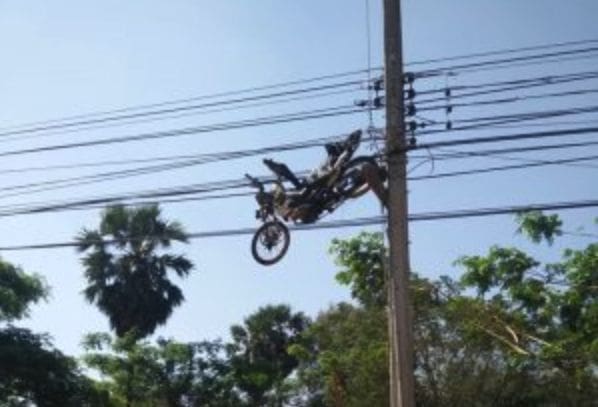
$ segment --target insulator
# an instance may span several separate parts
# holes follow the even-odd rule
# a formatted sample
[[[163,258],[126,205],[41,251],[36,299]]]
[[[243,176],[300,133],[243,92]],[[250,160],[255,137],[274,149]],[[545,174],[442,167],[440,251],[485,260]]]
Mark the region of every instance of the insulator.
[[[413,132],[413,131],[417,130],[418,126],[418,123],[415,121],[409,121],[405,123],[406,125],[406,130]]]
[[[377,92],[381,91],[384,87],[384,80],[382,77],[373,81],[373,86],[370,87],[370,89],[372,89]]]
[[[411,103],[412,104],[407,105],[406,110],[406,115],[408,116],[412,116],[416,115],[417,111],[417,109],[415,105]]]

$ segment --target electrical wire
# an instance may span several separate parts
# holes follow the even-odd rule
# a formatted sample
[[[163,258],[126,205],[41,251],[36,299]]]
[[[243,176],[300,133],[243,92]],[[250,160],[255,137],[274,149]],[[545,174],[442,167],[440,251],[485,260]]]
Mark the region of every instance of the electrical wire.
[[[451,146],[477,144],[505,142],[533,139],[539,139],[557,137],[562,137],[576,135],[583,135],[594,134],[598,132],[598,127],[583,127],[581,128],[574,128],[550,131],[544,131],[491,136],[492,137],[476,137],[448,140],[419,144],[406,148],[413,150],[427,148],[447,147]]]
[[[144,191],[127,195],[119,195],[111,197],[101,197],[48,204],[42,203],[26,206],[8,206],[0,207],[0,216],[9,216],[77,209],[78,210],[99,208],[106,205],[115,203],[131,205],[153,203],[175,203],[252,196],[254,192],[239,192],[210,195],[208,194],[218,191],[248,187],[247,181],[243,179],[236,179],[184,186],[169,189]],[[573,165],[573,163],[598,159],[598,156],[583,156],[557,160],[539,160],[517,159],[527,164],[509,166],[493,167],[420,176],[410,176],[408,180],[413,181],[469,175],[490,172],[511,170],[538,166],[557,165]],[[488,152],[451,152],[451,154],[477,156],[503,152],[502,150],[492,150]],[[183,198],[163,199],[171,196],[183,196]],[[266,182],[273,178],[266,176],[261,176]],[[142,201],[125,202],[126,200],[147,199]],[[305,175],[308,171],[300,171],[299,176]],[[586,166],[595,170],[598,166]]]
[[[455,151],[442,148],[437,148],[443,153],[434,155],[436,160],[441,160],[471,157],[488,156],[499,156],[503,154],[517,153],[550,150],[560,150],[572,148],[596,146],[598,145],[598,141],[565,143],[555,144],[549,144],[529,146],[524,146],[496,149],[485,150],[465,151]]]
[[[381,67],[372,67],[369,61],[367,69],[361,69],[272,84],[241,89],[177,99],[160,102],[86,113],[45,120],[40,120],[7,127],[0,128],[0,135],[14,131],[25,132],[37,131],[49,126],[74,126],[76,123],[64,123],[66,122],[96,120],[104,121],[111,120],[123,120],[127,113],[134,111],[133,115],[149,115],[158,114],[158,112],[139,112],[144,110],[161,108],[167,106],[173,106],[195,102],[234,96],[320,82],[340,78],[345,78],[371,72],[373,70],[381,70]],[[568,47],[580,45],[595,44],[598,40],[592,39],[580,40],[500,50],[447,57],[416,61],[409,63],[409,66],[430,64],[445,61],[450,61],[525,52],[530,51]],[[586,51],[591,48],[560,51],[549,55],[561,56],[565,53],[577,53]],[[546,53],[538,55],[521,57],[525,59],[545,57]],[[199,106],[179,106],[173,109],[195,109]],[[482,62],[482,64],[497,64],[496,60]],[[260,98],[273,97],[273,94],[256,96]],[[214,103],[229,103],[232,101],[220,101]],[[292,92],[303,92],[308,90],[295,90]],[[369,26],[369,15],[366,22]],[[322,86],[314,88],[321,90]],[[370,35],[369,28],[366,34]],[[506,61],[512,62],[512,58]],[[370,12],[368,7],[366,13]],[[171,109],[160,109],[167,111]]]
[[[285,152],[324,146],[327,143],[340,140],[341,136],[334,136],[309,140],[301,142],[281,144],[259,148],[199,155],[187,160],[181,160],[164,164],[146,166],[130,169],[106,172],[95,174],[57,179],[0,187],[0,192],[15,191],[22,191],[13,193],[3,193],[1,199],[46,191],[92,184],[109,181],[119,180],[136,176],[154,174],[162,172],[198,166],[210,163],[226,161],[277,152]]]
[[[456,85],[450,87],[428,89],[424,91],[417,92],[417,96],[421,95],[439,93],[445,93],[447,89],[451,91],[450,100],[455,100],[498,93],[522,90],[540,87],[568,84],[575,82],[585,81],[598,78],[598,71],[587,71],[557,75],[552,75],[535,77],[521,78],[513,80],[486,82],[476,84],[462,85]],[[447,101],[447,95],[440,97],[430,98],[416,101],[418,106],[424,106],[427,104]],[[473,90],[473,92],[461,93],[455,93],[465,90],[469,91]]]
[[[598,105],[579,107],[568,109],[555,110],[535,111],[513,114],[487,116],[483,116],[465,119],[454,120],[450,120],[451,124],[458,123],[462,123],[469,124],[463,126],[439,129],[435,130],[427,130],[418,133],[418,136],[426,136],[450,132],[455,132],[477,130],[501,125],[508,124],[545,119],[594,113],[598,113]],[[436,122],[430,126],[443,124],[440,122]]]
[[[84,141],[50,145],[21,149],[4,151],[0,151],[0,157],[12,156],[87,147],[112,144],[118,144],[144,140],[151,140],[176,137],[195,134],[209,133],[228,130],[286,123],[297,121],[311,120],[353,114],[362,112],[362,109],[356,108],[352,105],[348,105],[293,113],[273,116],[267,116],[254,119],[226,122],[202,126],[189,127],[178,129],[139,134]]]
[[[586,39],[580,40],[571,41],[530,46],[497,50],[491,51],[472,53],[454,56],[445,57],[422,60],[407,63],[408,66],[431,64],[441,62],[448,62],[457,60],[502,55],[532,51],[537,51],[541,50],[582,45],[594,44],[598,43],[598,39]]]
[[[526,62],[532,61],[537,63],[546,62],[547,59],[556,62],[561,61],[564,57],[577,56],[583,56],[589,53],[594,53],[598,52],[598,47],[588,47],[576,49],[536,54],[499,59],[468,63],[443,67],[420,71],[414,74],[418,78],[423,78],[451,74],[467,72],[475,72],[485,68],[500,69],[510,66],[515,63]]]
[[[267,85],[257,86],[236,90],[220,92],[177,99],[154,103],[137,105],[115,109],[91,112],[51,119],[34,121],[25,123],[18,125],[0,128],[0,132],[4,132],[25,127],[36,127],[53,123],[54,124],[67,121],[86,119],[98,116],[115,115],[133,111],[158,108],[168,106],[201,101],[241,95],[244,94],[264,91],[312,83],[333,79],[366,74],[366,69],[360,69],[345,72],[323,75],[302,79],[276,83]],[[382,69],[377,67],[372,69],[377,70]]]
[[[577,163],[585,161],[589,161],[598,160],[598,155],[593,155],[589,156],[573,157],[572,158],[549,160],[524,160],[528,163],[523,164],[489,167],[466,170],[456,171],[411,177],[410,180],[414,181],[436,179],[460,176],[469,175],[476,175],[494,172],[521,169],[525,169],[534,167],[556,165],[560,165]],[[582,166],[578,165],[578,167],[598,169],[598,165],[588,165]]]
[[[292,102],[306,100],[313,100],[319,98],[359,92],[359,89],[341,89],[341,90],[322,92],[312,94],[297,96],[282,99],[268,100],[260,102],[248,103],[218,108],[198,110],[174,114],[170,114],[166,117],[148,117],[144,118],[119,121],[115,123],[95,124],[76,127],[74,128],[45,131],[41,133],[35,133],[15,135],[8,135],[5,137],[0,137],[0,143],[20,142],[25,140],[51,137],[102,129],[134,125],[144,124],[184,118],[194,116],[207,115],[232,111],[237,112],[241,110],[274,105],[279,105]]]
[[[576,201],[496,207],[435,212],[429,212],[409,215],[409,222],[456,219],[509,214],[529,211],[564,210],[598,207],[598,200],[581,200]],[[363,226],[380,224],[386,222],[385,216],[373,216],[353,219],[339,220],[303,225],[292,225],[288,228],[294,231],[301,231]],[[4,246],[0,247],[0,251],[14,251],[79,247],[81,243],[74,241],[62,242]],[[255,233],[255,228],[249,227],[235,229],[188,233],[187,238],[194,239],[247,235]],[[138,238],[130,237],[127,241],[137,241],[149,238],[146,236]],[[102,244],[113,244],[117,241],[104,239]]]
[[[165,115],[193,110],[203,109],[226,105],[235,105],[235,104],[280,97],[307,93],[317,91],[335,89],[340,87],[353,86],[362,83],[362,80],[357,80],[300,89],[267,94],[213,102],[154,110],[138,112],[100,118],[96,118],[56,124],[52,124],[9,131],[0,133],[0,137],[12,136],[52,130],[59,130],[82,126],[104,123],[108,122],[126,120],[159,115]]]
[[[33,121],[12,126],[0,128],[1,132],[27,127],[36,127],[41,125],[54,124],[69,121],[87,119],[94,117],[120,114],[128,112],[159,108],[169,106],[246,94],[320,82],[333,79],[344,78],[363,74],[373,70],[382,70],[382,66],[373,67],[369,66],[365,69],[360,69],[294,80],[259,86],[250,87],[242,89],[194,96],[154,103],[144,104],[114,109],[91,112],[50,119]],[[598,39],[580,40],[538,45],[476,53],[415,61],[407,63],[408,66],[422,65],[459,60],[524,52],[592,44],[598,43]],[[369,16],[366,21],[369,25]],[[366,33],[369,35],[369,28]],[[369,8],[365,11],[369,13]]]
[[[541,100],[593,94],[598,94],[598,88],[592,88],[590,89],[581,89],[568,91],[547,93],[532,95],[522,95],[484,100],[462,103],[454,103],[432,106],[418,107],[418,111],[429,111],[446,110],[448,106],[453,109],[460,108],[490,106],[518,103],[530,100]]]
[[[141,163],[168,162],[180,162],[183,160],[198,160],[204,163],[253,156],[262,153],[280,152],[313,147],[322,146],[330,142],[338,141],[343,135],[332,136],[310,139],[305,141],[272,145],[259,148],[233,151],[227,151],[215,153],[203,153],[161,156],[157,156],[139,159],[132,158],[119,160],[109,160],[85,162],[80,162],[76,163],[25,167],[0,169],[0,175],[15,174],[40,171],[46,172],[56,170],[75,169],[99,167],[110,166],[128,166]]]
[[[312,142],[270,147],[271,148],[239,151],[208,155],[194,159],[179,162],[148,166],[125,170],[114,171],[97,174],[59,179],[55,180],[15,185],[0,188],[0,192],[11,192],[2,194],[3,199],[10,197],[87,184],[106,181],[182,168],[203,164],[210,162],[226,160],[260,154],[270,151],[280,151],[312,147],[323,144],[323,140]],[[549,132],[541,132],[512,135],[454,140],[448,140],[443,142],[429,143],[423,146],[426,148],[477,143],[520,140],[524,138],[550,137],[577,134],[585,134],[598,131],[596,127],[578,129],[568,129]],[[414,149],[422,145],[411,148]]]

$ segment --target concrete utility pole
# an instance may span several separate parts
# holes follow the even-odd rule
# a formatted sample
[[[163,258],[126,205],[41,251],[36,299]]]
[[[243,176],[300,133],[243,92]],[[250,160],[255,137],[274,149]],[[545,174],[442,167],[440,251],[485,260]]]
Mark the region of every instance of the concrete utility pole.
[[[409,299],[409,276],[410,272],[409,259],[407,188],[406,172],[407,158],[405,150],[406,144],[404,121],[404,91],[402,50],[401,7],[400,0],[384,0],[384,34],[386,109],[386,150],[388,154],[388,176],[389,180],[388,211],[389,269],[388,287],[389,291],[390,377],[390,399],[392,407],[415,407],[414,388],[414,371],[412,336],[411,303]]]

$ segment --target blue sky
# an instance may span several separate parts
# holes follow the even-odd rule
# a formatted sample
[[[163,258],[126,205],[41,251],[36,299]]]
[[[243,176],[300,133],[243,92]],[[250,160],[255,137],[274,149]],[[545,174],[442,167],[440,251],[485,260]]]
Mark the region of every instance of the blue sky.
[[[0,1],[0,128],[44,119],[250,87],[363,68],[367,65],[364,0],[305,1],[117,1],[87,2],[59,0],[48,2]],[[358,229],[295,233],[287,256],[279,265],[265,269],[250,257],[248,236],[193,241],[189,246],[177,248],[191,257],[197,266],[191,277],[181,282],[187,301],[156,334],[189,341],[228,335],[228,327],[264,304],[284,302],[313,316],[332,303],[349,298],[347,290],[334,283],[335,266],[327,251],[331,238],[352,236]],[[598,37],[596,1],[517,0],[405,0],[403,7],[405,61]],[[409,184],[411,212],[596,198],[596,169],[556,167]],[[345,133],[367,125],[366,115],[345,117],[128,144],[4,158],[0,168],[60,164],[92,160],[139,158],[161,155],[235,150]],[[49,302],[34,307],[25,325],[52,334],[56,345],[71,355],[80,353],[79,343],[84,332],[107,330],[107,320],[82,298],[82,270],[74,249],[2,253],[5,259],[44,276],[53,289]],[[411,224],[411,256],[413,269],[426,276],[457,273],[450,264],[461,254],[484,252],[490,244],[523,245],[509,216],[492,218]],[[16,197],[0,197],[1,204],[74,198],[240,177],[244,172],[263,173],[259,157],[125,180]],[[139,125],[63,134],[0,143],[0,150],[214,123],[351,102],[359,93],[316,103],[308,101],[289,106],[268,106],[245,112],[228,112]],[[70,240],[83,227],[97,226],[98,211],[82,211],[3,218],[0,224],[0,245]],[[190,232],[255,225],[253,200],[235,200],[165,206],[165,214],[184,223]],[[418,89],[592,69],[592,61],[575,62],[459,76],[415,83]],[[382,65],[381,1],[371,0],[372,64]],[[0,177],[3,186],[93,173],[94,169]],[[379,211],[373,196],[347,205],[333,216],[338,219],[374,215]],[[275,154],[297,170],[312,167],[322,158],[322,150]],[[589,223],[597,212],[588,210],[563,213],[571,229]],[[436,164],[437,172],[502,162],[485,160]],[[596,96],[567,100],[568,106],[596,104]],[[543,256],[554,259],[561,246],[551,251],[531,248]],[[577,238],[566,238],[564,245],[579,246],[588,242]],[[553,108],[561,105],[544,103],[533,108]],[[499,112],[513,112],[522,107],[506,107]],[[431,167],[422,166],[417,173],[427,174]],[[455,119],[471,113],[455,111]],[[542,154],[544,158],[557,157],[561,153]]]

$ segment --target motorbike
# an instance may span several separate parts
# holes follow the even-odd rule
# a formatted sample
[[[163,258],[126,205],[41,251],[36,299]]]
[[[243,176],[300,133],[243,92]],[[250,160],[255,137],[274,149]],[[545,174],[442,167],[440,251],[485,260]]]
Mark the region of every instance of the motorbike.
[[[310,179],[303,179],[301,188],[286,188],[279,167],[271,160],[265,159],[264,163],[278,176],[275,180],[261,181],[249,174],[245,174],[251,185],[258,190],[255,196],[258,206],[255,217],[263,223],[253,235],[251,246],[252,255],[257,262],[263,265],[273,265],[283,258],[287,251],[290,243],[290,234],[285,222],[292,222],[296,224],[310,224],[316,222],[326,214],[331,213],[347,200],[360,197],[371,189],[371,183],[366,170],[370,173],[374,172],[382,178],[386,174],[375,158],[369,155],[352,158],[361,141],[361,130],[350,134],[344,142],[326,146],[329,156],[327,162],[312,174]],[[273,184],[272,188],[266,192],[265,184]],[[332,155],[330,148],[335,150]]]

